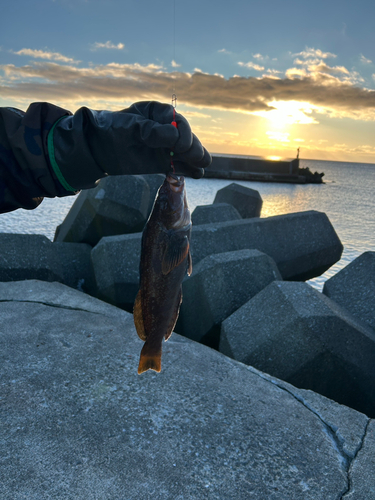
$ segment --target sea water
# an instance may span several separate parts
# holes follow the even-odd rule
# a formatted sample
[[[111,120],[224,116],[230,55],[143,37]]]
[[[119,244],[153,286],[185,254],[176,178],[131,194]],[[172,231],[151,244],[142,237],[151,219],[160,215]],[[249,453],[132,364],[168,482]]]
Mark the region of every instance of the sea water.
[[[235,181],[260,192],[263,202],[261,217],[266,217],[309,210],[325,211],[344,246],[342,259],[321,276],[309,281],[314,287],[321,289],[325,281],[365,251],[375,251],[375,164],[369,164],[305,160],[300,160],[300,167],[308,167],[313,171],[324,172],[324,184],[294,184]],[[63,221],[76,197],[45,199],[41,205],[33,211],[21,210],[6,214],[0,214],[0,232],[38,234],[42,234],[53,240],[56,226]],[[213,202],[216,192],[232,182],[228,180],[204,179],[197,180],[186,179],[189,204],[192,211],[197,205],[209,204]]]

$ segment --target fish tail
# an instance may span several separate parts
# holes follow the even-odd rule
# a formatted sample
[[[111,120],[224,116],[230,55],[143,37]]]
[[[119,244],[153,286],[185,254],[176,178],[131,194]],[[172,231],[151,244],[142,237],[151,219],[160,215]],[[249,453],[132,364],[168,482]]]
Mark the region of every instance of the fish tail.
[[[161,370],[161,352],[162,354],[161,345],[159,349],[155,349],[154,346],[150,347],[146,341],[141,351],[139,364],[138,371],[138,375],[150,369],[160,373]]]

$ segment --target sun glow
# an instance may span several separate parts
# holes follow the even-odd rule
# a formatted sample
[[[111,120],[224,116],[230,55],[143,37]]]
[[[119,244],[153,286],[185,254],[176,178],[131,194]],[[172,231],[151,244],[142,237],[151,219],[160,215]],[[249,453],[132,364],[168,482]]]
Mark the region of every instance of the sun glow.
[[[274,161],[278,161],[283,157],[279,156],[267,156],[266,159],[269,160]]]
[[[318,107],[306,102],[292,101],[272,101],[267,104],[273,108],[269,111],[257,111],[252,114],[268,119],[274,128],[283,128],[289,125],[300,124],[314,124],[318,123],[312,115],[313,111],[319,109]]]
[[[266,134],[269,138],[270,139],[274,141],[281,142],[285,143],[290,142],[289,137],[290,134],[288,132],[272,131],[267,131]]]

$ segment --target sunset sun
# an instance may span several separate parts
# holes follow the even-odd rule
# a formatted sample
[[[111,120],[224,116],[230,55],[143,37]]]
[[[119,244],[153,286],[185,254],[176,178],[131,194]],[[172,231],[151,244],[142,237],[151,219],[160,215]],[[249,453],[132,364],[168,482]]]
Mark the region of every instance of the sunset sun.
[[[271,108],[270,111],[257,111],[252,114],[265,118],[269,121],[273,128],[282,129],[290,125],[300,124],[301,125],[318,124],[318,122],[312,115],[313,111],[319,109],[318,107],[307,102],[291,101],[272,101],[267,104]]]

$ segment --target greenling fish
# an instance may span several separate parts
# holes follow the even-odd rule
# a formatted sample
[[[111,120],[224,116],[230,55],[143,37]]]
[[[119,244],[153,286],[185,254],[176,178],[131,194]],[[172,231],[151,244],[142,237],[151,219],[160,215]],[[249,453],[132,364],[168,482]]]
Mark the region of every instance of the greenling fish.
[[[192,262],[190,252],[191,218],[187,200],[184,177],[169,173],[157,194],[151,214],[143,231],[140,267],[140,285],[134,306],[134,321],[138,335],[145,343],[141,352],[138,370],[139,375],[150,369],[161,372],[161,365],[162,341],[167,340],[171,335],[177,320],[182,299],[182,281],[186,273],[191,274],[192,268]]]

